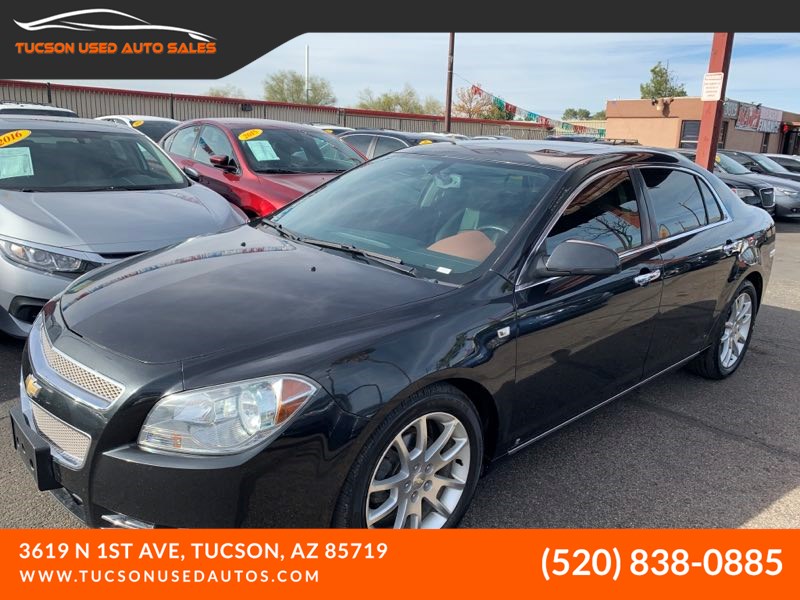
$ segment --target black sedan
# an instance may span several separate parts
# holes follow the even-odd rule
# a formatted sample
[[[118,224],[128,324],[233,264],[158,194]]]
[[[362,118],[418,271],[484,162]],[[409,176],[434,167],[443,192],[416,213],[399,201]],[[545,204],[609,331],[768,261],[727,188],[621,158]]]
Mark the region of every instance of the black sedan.
[[[795,181],[800,181],[800,173],[795,173],[787,169],[769,157],[764,154],[734,150],[723,150],[721,153],[728,156],[746,168],[754,173],[772,176]]]
[[[578,143],[500,141],[430,145],[397,152],[352,170],[266,218],[223,233],[199,237],[88,273],[45,307],[29,337],[22,363],[21,405],[12,410],[14,441],[41,489],[52,489],[56,497],[91,526],[200,526],[434,528],[454,526],[464,514],[485,465],[519,450],[659,375],[688,363],[705,378],[720,379],[734,374],[745,356],[773,261],[775,230],[770,215],[743,202],[720,179],[673,152]]]
[[[381,129],[370,130],[365,128],[342,133],[338,136],[349,145],[357,150],[369,160],[404,148],[435,143],[454,143],[451,139],[443,135],[407,132]]]

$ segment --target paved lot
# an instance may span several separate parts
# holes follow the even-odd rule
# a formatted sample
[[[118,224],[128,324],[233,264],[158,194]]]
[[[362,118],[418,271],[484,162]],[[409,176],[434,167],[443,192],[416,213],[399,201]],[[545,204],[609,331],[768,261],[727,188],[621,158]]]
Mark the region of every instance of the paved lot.
[[[736,375],[722,382],[708,382],[681,370],[650,384],[498,465],[482,482],[463,525],[473,527],[727,527],[800,528],[800,367],[800,224],[779,223],[777,260],[747,359]],[[17,393],[18,357],[23,344],[0,336],[0,527],[73,527],[79,524],[47,495],[38,493],[11,449],[7,411]]]

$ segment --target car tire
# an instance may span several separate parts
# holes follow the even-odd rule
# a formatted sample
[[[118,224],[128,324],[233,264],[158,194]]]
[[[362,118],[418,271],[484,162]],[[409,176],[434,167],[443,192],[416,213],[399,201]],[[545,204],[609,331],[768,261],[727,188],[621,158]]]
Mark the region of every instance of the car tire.
[[[745,280],[737,289],[725,310],[724,317],[720,319],[713,334],[714,343],[700,355],[690,363],[690,369],[704,378],[718,380],[729,376],[737,370],[743,360],[751,341],[758,307],[758,296],[755,288],[750,281]],[[737,315],[737,311],[742,309],[744,304],[749,306],[749,318],[745,325]],[[731,340],[736,334],[744,335],[743,342],[740,337],[738,342]],[[736,351],[732,350],[732,345],[737,346]],[[738,328],[733,327],[738,322]],[[734,354],[728,354],[728,349]]]
[[[450,528],[459,524],[472,498],[482,469],[483,453],[483,435],[480,418],[474,405],[461,391],[447,384],[434,384],[415,393],[392,410],[372,434],[357,456],[341,491],[332,523],[335,527],[362,528],[368,527],[385,528]]]

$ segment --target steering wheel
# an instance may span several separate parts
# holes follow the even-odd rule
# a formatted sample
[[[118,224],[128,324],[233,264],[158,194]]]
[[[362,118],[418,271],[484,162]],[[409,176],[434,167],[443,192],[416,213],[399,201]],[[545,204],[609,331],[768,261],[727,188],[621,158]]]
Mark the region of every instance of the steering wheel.
[[[498,240],[509,233],[509,230],[500,226],[494,225],[485,225],[477,228],[477,230],[485,234],[493,243],[497,243]]]

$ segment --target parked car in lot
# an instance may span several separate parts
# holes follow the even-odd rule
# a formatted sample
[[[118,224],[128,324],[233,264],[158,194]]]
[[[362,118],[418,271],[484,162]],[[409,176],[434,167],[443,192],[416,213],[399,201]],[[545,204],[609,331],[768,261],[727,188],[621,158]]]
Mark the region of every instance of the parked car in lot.
[[[717,153],[715,160],[714,173],[737,195],[747,204],[760,207],[771,215],[775,214],[776,206],[774,186],[764,182],[761,176],[756,175],[731,158]],[[677,151],[694,162],[696,158],[696,150],[681,149]]]
[[[322,123],[310,123],[308,124],[321,130],[327,133],[334,135],[339,135],[350,131],[354,131],[354,128],[328,124]]]
[[[68,109],[46,104],[23,103],[4,101],[0,101],[0,117],[15,115],[22,115],[31,117],[36,116],[66,117],[70,118],[79,117],[75,111]]]
[[[755,173],[796,181],[800,181],[800,173],[794,173],[785,168],[770,158],[763,154],[733,150],[720,150],[721,154],[728,156],[749,170]]]
[[[408,147],[446,142],[454,143],[445,136],[377,129],[377,130],[360,129],[351,132],[347,132],[338,136],[343,140],[358,151],[368,159],[372,159]]]
[[[107,123],[80,119],[0,117],[0,332],[24,338],[43,305],[80,275],[123,258],[175,243],[196,235],[216,232],[245,222],[244,216],[217,194],[187,179],[165,153],[146,137]]]
[[[216,191],[251,217],[267,215],[340,174],[364,162],[364,158],[337,137],[327,134],[312,126],[271,120],[230,118],[232,119],[199,119],[185,122],[176,130],[162,140],[161,144],[190,177]]]
[[[485,463],[509,455],[657,376],[688,362],[703,376],[718,380],[734,373],[745,355],[773,261],[775,227],[767,213],[743,203],[721,180],[673,152],[577,143],[500,141],[493,143],[433,144],[399,151],[357,167],[273,215],[221,234],[200,237],[116,265],[78,279],[38,317],[22,360],[21,405],[11,409],[14,440],[41,489],[49,489],[76,514],[92,526],[448,527],[456,525],[467,508]]]
[[[443,132],[439,133],[433,132],[423,132],[419,135],[426,136],[430,136],[443,137],[455,142],[461,141],[465,141],[471,139],[470,137],[462,134],[454,133],[447,133]]]
[[[761,185],[763,190],[771,186],[774,191],[774,201],[775,207],[774,214],[776,218],[800,218],[800,182],[766,174],[758,174],[751,171],[735,160],[727,153],[719,152],[716,157],[715,172],[721,171],[720,175],[724,174],[743,177],[757,185]],[[762,208],[765,200],[768,205],[768,192],[760,193],[762,197]],[[746,191],[742,190],[737,192],[738,196],[748,195]]]
[[[96,118],[99,120],[108,121],[131,127],[138,130],[157,142],[161,140],[164,136],[181,123],[180,121],[168,118],[143,115],[109,115]]]
[[[800,173],[800,156],[795,155],[777,154],[771,154],[767,153],[766,156],[792,173]]]
[[[478,136],[474,136],[470,139],[475,140],[510,140],[515,139],[511,136],[499,135],[480,135]]]

